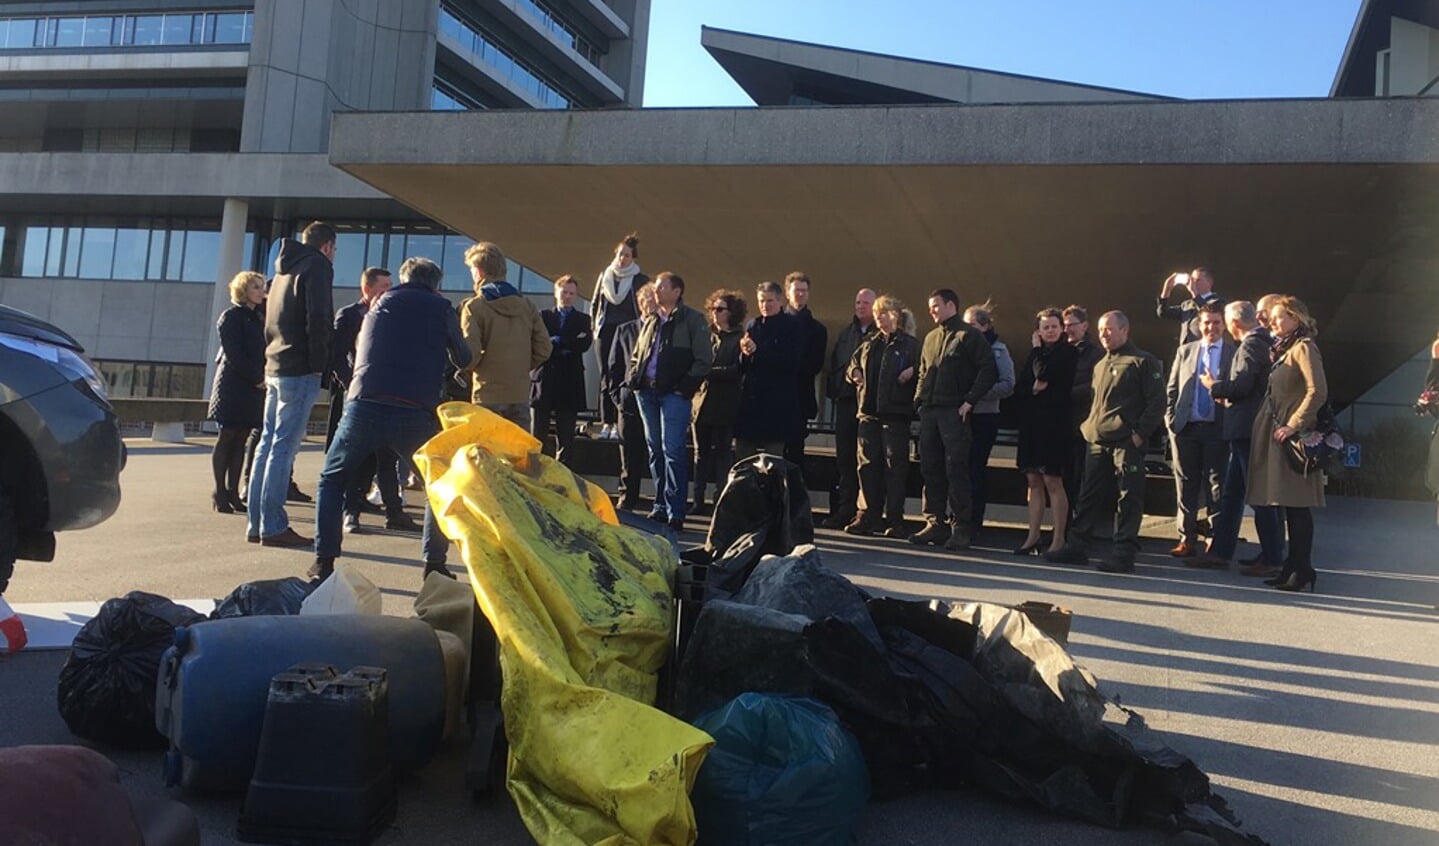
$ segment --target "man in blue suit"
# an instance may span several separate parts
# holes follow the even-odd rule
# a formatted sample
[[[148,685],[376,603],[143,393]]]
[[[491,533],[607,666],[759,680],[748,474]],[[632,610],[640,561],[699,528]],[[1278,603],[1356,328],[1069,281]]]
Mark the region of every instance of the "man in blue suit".
[[[1221,502],[1221,469],[1226,453],[1223,437],[1224,407],[1218,402],[1202,379],[1206,375],[1218,378],[1228,373],[1235,351],[1235,346],[1224,337],[1223,308],[1216,305],[1205,305],[1197,313],[1199,339],[1180,346],[1170,373],[1167,389],[1166,424],[1170,435],[1179,506],[1177,519],[1181,542],[1170,551],[1173,556],[1206,562],[1198,547],[1197,514],[1204,492],[1208,490],[1210,503]],[[1218,515],[1211,513],[1211,524]]]

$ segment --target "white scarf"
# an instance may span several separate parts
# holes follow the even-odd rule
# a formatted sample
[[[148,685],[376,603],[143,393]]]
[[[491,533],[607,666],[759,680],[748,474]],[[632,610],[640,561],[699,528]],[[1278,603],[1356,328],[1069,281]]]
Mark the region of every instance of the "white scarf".
[[[597,293],[603,295],[610,305],[619,305],[630,295],[633,277],[640,272],[640,267],[636,262],[632,262],[627,268],[618,268],[612,261],[599,276],[597,282]]]

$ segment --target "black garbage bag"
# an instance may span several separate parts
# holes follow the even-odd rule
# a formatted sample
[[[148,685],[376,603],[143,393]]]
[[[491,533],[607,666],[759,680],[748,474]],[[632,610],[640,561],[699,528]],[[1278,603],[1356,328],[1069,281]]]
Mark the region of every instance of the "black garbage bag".
[[[318,584],[296,577],[281,579],[255,581],[241,584],[223,599],[219,600],[209,619],[222,619],[236,617],[270,615],[298,615],[304,600]]]
[[[58,681],[58,708],[70,731],[79,737],[131,747],[158,745],[164,740],[155,728],[155,695],[161,655],[173,642],[176,628],[205,621],[204,615],[161,596],[134,590],[123,597],[106,600],[96,617],[85,624],[77,634]]]
[[[698,774],[691,796],[697,824],[699,846],[801,846],[846,845],[852,842],[869,797],[869,784],[864,759],[856,742],[829,708],[815,699],[747,693],[694,721],[716,741]]]
[[[717,500],[705,546],[711,567],[708,587],[711,596],[731,594],[741,587],[760,558],[765,555],[787,555],[798,545],[813,543],[814,529],[809,497],[799,467],[776,456],[762,454],[738,462],[731,468],[725,487]]]

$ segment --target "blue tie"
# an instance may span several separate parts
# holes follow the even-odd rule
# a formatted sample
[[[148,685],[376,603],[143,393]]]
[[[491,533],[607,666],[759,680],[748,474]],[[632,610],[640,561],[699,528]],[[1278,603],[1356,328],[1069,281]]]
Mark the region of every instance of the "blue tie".
[[[1200,420],[1214,420],[1214,402],[1209,390],[1205,387],[1203,383],[1196,380],[1195,412]],[[1205,373],[1214,374],[1214,366],[1211,354],[1213,350],[1212,346],[1206,345],[1201,352],[1199,372],[1201,376]]]

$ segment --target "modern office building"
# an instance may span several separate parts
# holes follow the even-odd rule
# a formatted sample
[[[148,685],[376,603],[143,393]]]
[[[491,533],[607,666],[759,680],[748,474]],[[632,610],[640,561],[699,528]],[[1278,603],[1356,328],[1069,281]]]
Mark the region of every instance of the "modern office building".
[[[406,255],[429,255],[446,267],[445,292],[458,300],[471,286],[460,256],[472,241],[330,166],[326,155],[333,112],[638,107],[642,93],[650,0],[89,0],[82,2],[0,2],[0,286],[0,301],[50,320],[78,337],[121,395],[203,397],[205,362],[213,355],[213,319],[228,301],[222,285],[236,270],[269,268],[276,240],[319,217],[340,227],[336,286],[355,286],[365,265],[396,266]],[[525,290],[549,295],[548,281],[517,265],[510,277]],[[468,201],[480,206],[490,201],[478,192]],[[339,291],[337,306],[354,295]]]

